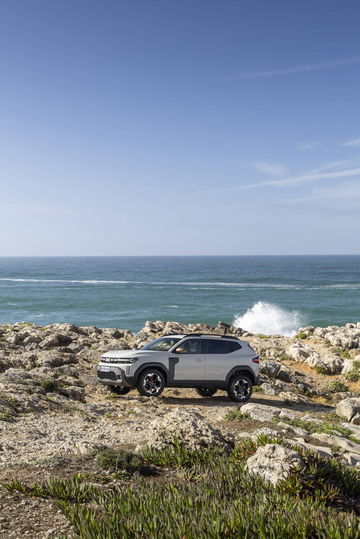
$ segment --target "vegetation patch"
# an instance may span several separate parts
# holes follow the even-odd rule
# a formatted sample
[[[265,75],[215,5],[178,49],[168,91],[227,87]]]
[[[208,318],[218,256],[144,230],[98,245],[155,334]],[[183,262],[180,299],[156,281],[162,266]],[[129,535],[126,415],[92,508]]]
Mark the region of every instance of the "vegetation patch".
[[[356,361],[353,365],[351,371],[345,374],[345,378],[349,381],[353,382],[357,382],[360,378],[360,361]]]
[[[300,418],[295,418],[284,416],[282,416],[281,419],[276,417],[272,418],[275,423],[281,421],[288,424],[288,425],[302,428],[311,432],[324,433],[332,435],[342,435],[356,443],[360,443],[360,441],[353,433],[349,428],[340,425],[336,425],[326,422],[319,422],[308,420],[303,420]]]
[[[301,332],[296,335],[295,336],[296,339],[306,339],[307,337],[307,335],[303,332]]]
[[[349,391],[349,387],[345,384],[340,381],[332,381],[329,385],[329,390],[335,392],[347,392]]]
[[[135,476],[127,486],[101,486],[87,483],[87,477],[78,475],[68,480],[55,479],[30,486],[15,480],[4,486],[10,491],[18,491],[26,495],[54,498],[75,529],[77,536],[84,539],[101,537],[108,538],[182,538],[193,539],[197,537],[222,538],[325,538],[360,537],[359,505],[360,499],[360,476],[358,471],[349,469],[335,460],[325,459],[305,450],[300,449],[305,465],[303,471],[295,471],[284,481],[274,486],[247,472],[245,466],[247,458],[253,454],[258,447],[273,440],[263,436],[256,441],[246,440],[228,454],[220,454],[219,450],[211,449],[191,452],[179,447],[167,450],[147,453],[147,458],[166,468],[184,464],[189,472],[194,472],[186,482],[179,474],[178,479],[167,483],[150,480]]]
[[[224,419],[227,421],[232,421],[236,420],[243,421],[241,420],[251,419],[251,417],[250,413],[246,412],[242,412],[241,410],[232,410],[226,414]]]

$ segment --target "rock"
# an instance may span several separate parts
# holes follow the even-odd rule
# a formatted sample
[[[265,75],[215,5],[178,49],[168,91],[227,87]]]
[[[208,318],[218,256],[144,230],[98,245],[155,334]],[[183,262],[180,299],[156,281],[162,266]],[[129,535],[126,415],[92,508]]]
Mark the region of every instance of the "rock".
[[[342,454],[341,458],[345,461],[345,463],[351,466],[360,467],[360,455],[355,453],[347,452],[343,454]]]
[[[260,374],[263,375],[267,376],[271,378],[276,378],[276,376],[281,368],[281,364],[277,363],[276,362],[267,360],[268,361],[262,361],[260,364]]]
[[[342,417],[345,417],[350,422],[356,415],[360,413],[360,398],[346,398],[338,403],[336,409],[336,414]]]
[[[275,484],[287,478],[291,472],[300,468],[304,465],[302,458],[298,452],[278,444],[267,444],[264,446],[259,447],[254,455],[247,460],[246,469],[249,473],[258,475],[265,480]]]
[[[286,355],[295,361],[302,362],[310,358],[316,359],[320,357],[318,353],[313,350],[310,346],[297,342],[286,349]]]
[[[330,448],[321,446],[314,445],[306,442],[305,441],[305,440],[301,437],[293,439],[296,443],[296,445],[300,445],[300,446],[312,451],[315,452],[321,456],[329,458],[333,458],[333,454]]]
[[[271,423],[273,417],[280,415],[281,409],[276,407],[265,405],[254,403],[247,403],[241,407],[241,411],[249,413],[251,418],[262,422],[266,422],[270,421]]]
[[[314,433],[311,437],[311,441],[316,441],[318,440],[331,446],[335,445],[339,446],[347,451],[349,451],[360,455],[360,444],[357,443],[340,436],[333,435],[322,433]]]
[[[304,362],[313,368],[318,369],[322,371],[327,374],[336,374],[341,372],[343,365],[343,359],[338,357],[334,354],[329,354],[320,357],[317,353],[317,355],[313,355],[306,359]]]
[[[261,427],[263,428],[256,429],[250,433],[246,432],[241,432],[237,435],[237,439],[241,440],[249,438],[253,440],[257,440],[258,436],[265,435],[271,438],[275,438],[282,435],[281,434],[280,432],[273,429],[271,429],[267,427]]]
[[[276,378],[284,382],[285,382],[289,383],[294,381],[295,378],[294,375],[290,369],[282,365],[276,375]]]
[[[177,408],[161,418],[155,419],[150,426],[150,434],[146,445],[151,448],[158,449],[162,449],[174,446],[178,443],[191,450],[196,450],[208,447],[218,446],[227,449],[233,446],[233,435],[224,433],[208,423],[196,412],[190,412],[182,408]]]
[[[356,367],[360,369],[360,356],[356,356],[356,358],[352,359],[344,359],[343,361],[343,365],[342,369],[341,374],[346,374],[352,371],[354,367]]]

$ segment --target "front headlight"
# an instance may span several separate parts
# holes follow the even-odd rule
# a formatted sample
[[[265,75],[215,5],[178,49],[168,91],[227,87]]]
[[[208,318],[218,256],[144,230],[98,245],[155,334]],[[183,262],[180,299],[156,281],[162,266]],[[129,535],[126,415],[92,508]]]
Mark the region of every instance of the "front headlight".
[[[102,357],[101,360],[102,362],[116,364],[118,363],[123,364],[130,364],[134,363],[138,360],[137,356],[136,358],[116,358],[106,357]]]

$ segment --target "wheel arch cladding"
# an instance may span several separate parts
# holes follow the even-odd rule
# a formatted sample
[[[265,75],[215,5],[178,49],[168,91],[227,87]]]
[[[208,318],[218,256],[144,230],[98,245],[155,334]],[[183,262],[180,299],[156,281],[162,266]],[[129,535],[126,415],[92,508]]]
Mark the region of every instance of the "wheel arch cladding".
[[[252,370],[249,368],[242,366],[238,366],[240,367],[236,367],[231,370],[227,377],[227,383],[231,383],[230,382],[235,376],[242,375],[246,376],[251,382],[253,386],[255,383],[255,376]]]
[[[164,365],[157,363],[148,363],[144,365],[138,368],[138,369],[135,373],[134,377],[137,383],[141,374],[148,370],[155,369],[161,372],[161,373],[164,377],[165,383],[166,386],[168,379],[168,373],[166,367],[164,367]]]

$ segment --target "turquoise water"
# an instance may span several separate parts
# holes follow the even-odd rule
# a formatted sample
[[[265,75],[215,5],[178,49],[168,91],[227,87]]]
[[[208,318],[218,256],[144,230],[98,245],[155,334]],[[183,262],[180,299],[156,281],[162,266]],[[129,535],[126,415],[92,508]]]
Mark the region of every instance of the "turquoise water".
[[[322,326],[360,320],[360,256],[230,256],[206,257],[76,257],[52,258],[0,258],[0,323],[11,323],[24,320],[40,324],[71,322],[78,325],[96,325],[100,327],[120,327],[135,331],[140,329],[146,320],[176,320],[187,323],[199,321],[215,325],[219,319],[231,323],[235,321],[250,330],[290,333],[302,325],[310,324]]]

